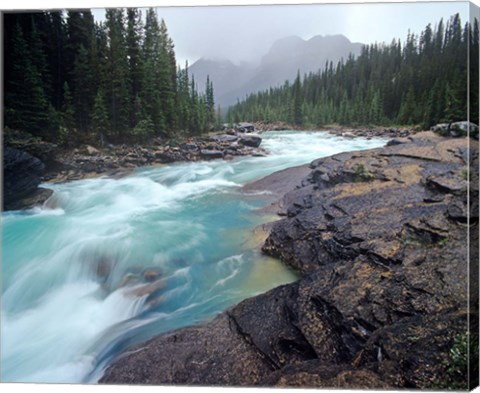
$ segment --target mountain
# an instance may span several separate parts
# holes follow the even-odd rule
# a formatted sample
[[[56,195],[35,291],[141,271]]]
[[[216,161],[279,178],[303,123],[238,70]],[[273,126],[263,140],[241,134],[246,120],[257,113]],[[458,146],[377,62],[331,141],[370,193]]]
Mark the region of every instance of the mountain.
[[[208,74],[214,85],[216,103],[224,107],[234,104],[237,100],[245,98],[248,94],[281,85],[287,80],[293,81],[298,71],[303,75],[304,73],[315,72],[324,67],[327,61],[332,61],[335,65],[342,58],[346,59],[350,53],[356,56],[360,53],[363,44],[350,42],[344,35],[322,36],[318,35],[306,41],[296,36],[286,37],[275,42],[270,49],[262,58],[258,66],[247,63],[236,65],[227,60],[218,60],[200,59],[189,68],[189,72],[194,75],[200,89],[204,85]]]

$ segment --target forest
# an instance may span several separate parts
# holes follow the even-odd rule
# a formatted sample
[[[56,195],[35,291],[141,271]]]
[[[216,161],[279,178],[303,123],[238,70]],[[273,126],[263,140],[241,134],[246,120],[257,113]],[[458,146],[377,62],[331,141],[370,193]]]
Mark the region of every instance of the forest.
[[[65,146],[74,146],[82,142],[100,145],[107,143],[142,142],[154,136],[173,138],[179,133],[190,135],[199,134],[210,129],[215,120],[213,83],[207,79],[204,92],[199,92],[193,76],[188,75],[188,64],[182,69],[177,66],[173,42],[169,36],[165,22],[159,20],[154,9],[149,9],[143,18],[141,11],[135,8],[106,10],[105,21],[96,22],[90,10],[77,10],[29,13],[5,13],[4,18],[5,88],[5,126],[30,133]]]
[[[335,65],[329,62],[318,72],[302,76],[298,73],[293,83],[286,82],[281,86],[250,95],[244,100],[231,107],[227,115],[229,123],[241,120],[254,121],[281,121],[302,126],[318,127],[335,123],[354,126],[377,125],[418,125],[425,129],[437,123],[467,120],[467,107],[469,99],[471,107],[470,120],[478,125],[479,43],[479,28],[477,18],[472,26],[467,22],[463,28],[460,17],[457,13],[445,24],[442,18],[433,28],[430,23],[418,36],[410,31],[405,42],[394,40],[388,45],[379,43],[364,46],[358,58],[351,57]]]
[[[74,146],[87,142],[92,144],[144,142],[154,137],[175,138],[181,135],[198,135],[210,130],[221,121],[216,114],[212,81],[208,77],[203,92],[199,91],[193,75],[189,75],[187,63],[183,69],[177,66],[173,40],[169,37],[166,24],[151,7],[145,15],[137,8],[107,9],[104,22],[95,21],[91,10],[78,10],[4,14],[4,50],[7,55],[4,69],[5,91],[5,110],[4,123],[6,127],[27,132],[64,146]],[[318,127],[333,124],[360,126],[416,125],[427,128],[437,123],[466,120],[469,100],[473,109],[479,106],[478,88],[468,88],[478,86],[479,29],[478,20],[463,25],[457,13],[445,23],[442,18],[434,27],[430,24],[419,34],[409,33],[405,42],[395,39],[389,44],[366,44],[358,57],[351,56],[335,65],[329,61],[317,72],[302,76],[298,72],[294,81],[250,95],[229,109],[225,120],[230,123],[242,121],[282,121],[299,126]],[[471,110],[470,120],[478,125],[478,110]]]

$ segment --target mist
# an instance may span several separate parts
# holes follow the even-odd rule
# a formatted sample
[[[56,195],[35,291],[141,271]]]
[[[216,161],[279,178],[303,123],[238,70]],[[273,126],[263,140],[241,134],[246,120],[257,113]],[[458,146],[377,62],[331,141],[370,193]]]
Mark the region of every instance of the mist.
[[[237,64],[241,62],[251,62],[258,63],[276,40],[294,35],[306,40],[318,35],[329,35],[342,34],[351,41],[367,44],[377,42],[390,43],[394,38],[404,40],[409,32],[420,33],[428,23],[434,23],[442,18],[446,21],[452,15],[459,12],[463,22],[467,21],[468,3],[394,3],[372,4],[342,4],[229,6],[193,7],[161,7],[157,9],[159,17],[165,19],[170,34],[176,45],[177,61],[182,65],[187,59],[190,64],[200,58],[217,59],[227,59]]]

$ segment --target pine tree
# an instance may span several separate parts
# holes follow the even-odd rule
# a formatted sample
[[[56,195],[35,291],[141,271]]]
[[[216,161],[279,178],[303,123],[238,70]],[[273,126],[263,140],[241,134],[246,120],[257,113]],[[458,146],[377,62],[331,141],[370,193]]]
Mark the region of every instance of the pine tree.
[[[141,42],[143,34],[143,25],[140,11],[135,8],[127,8],[127,24],[126,39],[128,64],[129,95],[131,101],[130,105],[137,107],[139,106],[142,82],[143,77],[142,72],[143,65]],[[139,114],[137,110],[132,110],[130,113],[129,123],[131,127],[135,126],[139,120]]]
[[[214,94],[213,85],[208,75],[207,76],[205,94],[205,98],[207,122],[210,128],[211,127],[215,124],[216,115],[215,114],[215,109]]]
[[[92,128],[93,132],[97,135],[97,138],[101,146],[103,146],[105,142],[105,138],[109,133],[110,124],[108,118],[108,112],[107,107],[105,101],[105,95],[103,89],[99,88],[96,95],[94,102],[92,117]]]
[[[67,145],[71,143],[75,132],[75,108],[74,108],[72,95],[67,81],[66,83],[65,81],[63,91],[63,103],[61,117],[62,120],[59,132],[58,142],[62,145]]]
[[[19,23],[15,26],[13,41],[13,50],[11,54],[11,58],[14,63],[11,76],[7,83],[7,90],[5,96],[5,124],[11,127],[27,131],[40,136],[46,136],[52,127],[52,121],[56,116],[52,107],[47,99],[40,74],[33,62],[32,56]]]
[[[293,111],[292,117],[293,123],[300,126],[303,122],[302,104],[303,100],[301,88],[300,73],[301,72],[297,71],[297,76],[293,85],[292,95]]]
[[[125,139],[128,128],[130,116],[130,112],[132,108],[128,87],[128,66],[126,52],[125,37],[124,14],[123,9],[107,9],[106,14],[106,23],[109,45],[107,53],[107,64],[108,80],[106,84],[107,89],[106,93],[107,101],[109,105],[109,113],[111,133],[116,139],[121,140]]]

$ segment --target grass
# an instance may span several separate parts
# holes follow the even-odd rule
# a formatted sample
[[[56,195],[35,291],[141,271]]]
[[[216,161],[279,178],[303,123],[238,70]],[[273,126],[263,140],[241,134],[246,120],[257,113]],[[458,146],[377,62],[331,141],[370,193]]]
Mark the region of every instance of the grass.
[[[445,371],[442,379],[435,384],[434,388],[453,390],[465,390],[478,385],[478,375],[479,371],[478,364],[479,359],[478,346],[478,335],[472,335],[468,333],[457,335],[454,339],[452,347],[450,349],[448,359],[444,360]],[[470,385],[468,378],[470,373]]]
[[[366,167],[362,164],[356,164],[354,169],[355,175],[356,176],[358,181],[368,181],[373,179],[373,175],[364,168]]]

